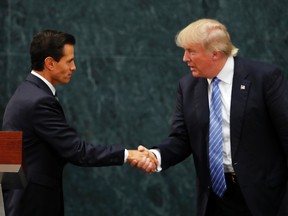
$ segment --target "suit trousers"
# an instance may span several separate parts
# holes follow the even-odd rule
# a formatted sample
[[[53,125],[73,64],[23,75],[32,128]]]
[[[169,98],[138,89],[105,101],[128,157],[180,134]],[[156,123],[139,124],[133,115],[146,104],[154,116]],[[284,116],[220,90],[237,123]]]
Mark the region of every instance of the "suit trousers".
[[[225,177],[227,188],[222,198],[219,197],[211,190],[209,197],[207,209],[206,216],[252,216],[252,215],[247,205],[243,196],[237,180],[236,176],[232,175],[229,173],[224,175],[226,176]]]

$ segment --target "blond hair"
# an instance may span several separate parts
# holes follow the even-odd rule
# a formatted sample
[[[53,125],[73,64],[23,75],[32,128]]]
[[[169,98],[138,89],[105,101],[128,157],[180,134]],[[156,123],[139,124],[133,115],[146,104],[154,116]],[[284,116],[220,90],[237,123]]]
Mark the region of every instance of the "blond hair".
[[[229,33],[224,25],[216,20],[210,19],[201,19],[191,23],[177,34],[175,39],[177,46],[184,48],[188,48],[190,46],[194,44],[201,44],[207,50],[212,52],[215,51],[220,51],[227,56],[236,56],[238,52],[238,48],[233,45],[230,39]]]

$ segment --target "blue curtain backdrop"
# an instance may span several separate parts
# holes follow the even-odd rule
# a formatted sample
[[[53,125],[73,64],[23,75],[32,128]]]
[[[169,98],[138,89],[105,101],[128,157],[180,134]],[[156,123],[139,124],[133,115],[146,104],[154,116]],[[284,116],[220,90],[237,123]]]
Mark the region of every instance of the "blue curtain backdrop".
[[[124,0],[52,0],[48,1],[38,0],[0,0],[0,68],[1,72],[0,87],[1,94],[0,101],[1,122],[5,105],[15,89],[30,71],[29,46],[33,35],[38,31],[49,28],[69,32],[77,38],[76,53],[76,61],[77,69],[70,84],[58,88],[59,96],[68,120],[77,130],[83,139],[98,144],[122,143],[129,149],[135,149],[140,143],[149,146],[158,144],[168,133],[174,108],[177,82],[180,77],[190,72],[182,61],[183,51],[175,45],[174,39],[177,32],[194,20],[205,17],[217,19],[227,25],[233,42],[240,50],[239,55],[276,64],[288,74],[288,30],[288,13],[286,0]],[[163,216],[187,216],[195,215],[195,174],[192,157],[182,163],[162,173],[150,175],[145,174],[129,166],[102,168],[81,168],[70,165],[66,167],[64,175],[65,199],[65,211],[68,216],[91,215],[105,216],[110,215],[118,216],[127,215],[140,216],[144,215]]]

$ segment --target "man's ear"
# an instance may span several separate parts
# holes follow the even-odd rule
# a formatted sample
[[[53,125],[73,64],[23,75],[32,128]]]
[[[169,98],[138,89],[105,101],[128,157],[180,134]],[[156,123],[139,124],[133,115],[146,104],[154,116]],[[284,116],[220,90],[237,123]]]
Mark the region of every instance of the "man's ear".
[[[46,57],[44,61],[44,64],[47,69],[51,71],[54,69],[55,63],[54,59],[51,57]]]
[[[222,59],[222,52],[220,51],[213,51],[212,58],[214,61],[219,60],[221,57]]]

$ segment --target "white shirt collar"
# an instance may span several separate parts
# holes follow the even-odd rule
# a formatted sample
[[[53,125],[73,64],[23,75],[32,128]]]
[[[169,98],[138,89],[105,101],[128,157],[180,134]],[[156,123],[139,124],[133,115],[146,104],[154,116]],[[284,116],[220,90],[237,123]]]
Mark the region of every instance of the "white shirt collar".
[[[49,88],[55,97],[56,90],[54,86],[42,76],[39,74],[32,70],[31,73],[32,74],[36,76],[44,82],[46,83],[46,84]]]
[[[217,76],[217,78],[218,78],[222,81],[228,84],[232,84],[234,71],[234,59],[231,55],[227,60],[224,66]],[[210,84],[212,80],[213,79],[207,79],[208,83]]]

